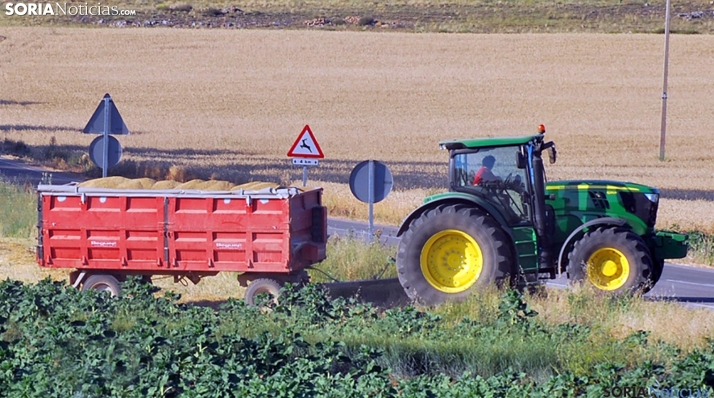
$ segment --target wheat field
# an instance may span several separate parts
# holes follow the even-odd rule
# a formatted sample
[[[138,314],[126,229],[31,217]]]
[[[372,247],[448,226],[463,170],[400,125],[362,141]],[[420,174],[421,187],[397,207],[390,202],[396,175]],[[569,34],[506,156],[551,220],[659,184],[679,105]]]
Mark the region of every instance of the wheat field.
[[[395,176],[395,192],[375,208],[378,220],[395,224],[420,202],[424,195],[445,187],[447,154],[437,148],[443,139],[532,134],[541,122],[558,146],[560,160],[546,169],[550,180],[578,178],[627,180],[656,186],[664,191],[658,226],[714,231],[714,191],[711,187],[714,168],[714,54],[714,36],[672,35],[670,47],[666,162],[658,161],[662,101],[663,41],[662,35],[550,34],[439,34],[258,30],[0,28],[0,132],[4,139],[21,140],[35,148],[46,148],[53,136],[59,148],[69,151],[85,151],[94,137],[80,133],[104,94],[110,92],[132,135],[118,137],[124,149],[124,159],[144,164],[187,167],[196,178],[218,178],[240,183],[253,180],[300,183],[302,168],[292,166],[285,154],[305,124],[309,124],[327,158],[309,172],[310,184],[324,186],[332,215],[364,218],[367,206],[352,198],[347,184],[350,170],[361,160],[374,159],[387,162]]]

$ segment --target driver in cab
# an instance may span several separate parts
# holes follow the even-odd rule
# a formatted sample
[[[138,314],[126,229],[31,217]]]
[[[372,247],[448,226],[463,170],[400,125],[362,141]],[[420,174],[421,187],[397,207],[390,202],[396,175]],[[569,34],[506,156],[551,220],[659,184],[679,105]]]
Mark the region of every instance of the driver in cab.
[[[473,181],[473,185],[479,185],[483,183],[487,183],[500,182],[501,178],[497,176],[492,172],[495,162],[494,156],[489,155],[484,157],[482,161],[482,166],[476,173]]]

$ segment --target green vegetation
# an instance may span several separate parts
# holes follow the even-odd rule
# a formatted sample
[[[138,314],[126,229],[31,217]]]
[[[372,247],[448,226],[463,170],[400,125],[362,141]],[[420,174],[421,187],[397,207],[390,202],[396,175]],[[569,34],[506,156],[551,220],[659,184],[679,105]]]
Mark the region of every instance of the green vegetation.
[[[690,231],[686,232],[689,236],[689,249],[691,253],[690,257],[693,257],[696,262],[708,265],[714,265],[714,235],[708,234],[698,231]]]
[[[27,238],[36,233],[35,228],[37,217],[36,206],[36,196],[34,192],[34,187],[29,185],[13,184],[0,179],[0,237],[10,237]]]
[[[311,28],[337,30],[353,29],[358,30],[370,29],[424,32],[490,33],[577,32],[625,33],[630,32],[660,33],[663,28],[665,2],[642,0],[534,1],[507,1],[475,0],[362,2],[351,0],[281,1],[258,1],[196,0],[188,3],[156,1],[125,0],[113,3],[121,10],[135,10],[137,15],[113,16],[76,17],[60,15],[48,16],[6,16],[4,12],[0,16],[0,25],[84,25],[88,23],[101,26],[160,26],[246,28]],[[713,8],[708,1],[688,0],[673,3],[672,31],[683,33],[713,33],[714,19],[708,12]]]
[[[297,291],[287,286],[280,303],[262,311],[231,299],[217,311],[210,308],[176,304],[177,296],[170,293],[155,299],[155,288],[131,278],[124,286],[125,297],[116,299],[94,291],[82,292],[61,283],[44,280],[33,286],[10,280],[0,283],[0,388],[7,397],[38,396],[172,397],[181,396],[299,397],[396,396],[421,397],[446,396],[461,397],[482,396],[600,396],[613,387],[662,388],[686,388],[714,393],[714,345],[686,352],[668,344],[649,340],[647,332],[636,332],[618,340],[599,333],[596,328],[575,324],[550,325],[540,321],[518,292],[510,291],[483,302],[482,314],[458,319],[409,307],[384,310],[344,300],[329,300],[316,284]]]

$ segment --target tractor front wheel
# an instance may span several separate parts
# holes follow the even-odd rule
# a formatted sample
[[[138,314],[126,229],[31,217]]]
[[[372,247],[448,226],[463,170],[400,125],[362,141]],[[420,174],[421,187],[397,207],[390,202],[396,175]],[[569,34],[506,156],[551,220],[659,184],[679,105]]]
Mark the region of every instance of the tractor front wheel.
[[[480,210],[462,205],[442,205],[425,212],[411,223],[408,230],[403,235],[398,249],[397,262],[399,280],[407,294],[411,299],[426,305],[435,305],[446,301],[465,298],[475,289],[481,288],[504,281],[514,274],[512,255],[508,238],[499,225],[489,216]]]
[[[586,281],[601,292],[617,295],[626,294],[647,293],[656,282],[654,276],[655,268],[649,250],[641,238],[631,230],[620,228],[601,228],[585,234],[574,246],[568,257],[568,275],[572,281]]]

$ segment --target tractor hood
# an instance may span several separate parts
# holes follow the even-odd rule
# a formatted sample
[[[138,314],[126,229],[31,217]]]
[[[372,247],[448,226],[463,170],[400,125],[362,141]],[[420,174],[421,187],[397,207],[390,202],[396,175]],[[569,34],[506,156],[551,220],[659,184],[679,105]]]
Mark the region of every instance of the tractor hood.
[[[571,181],[555,181],[547,183],[545,189],[546,203],[552,206],[557,218],[578,218],[580,223],[603,217],[613,217],[623,219],[640,234],[655,227],[659,198],[659,190],[653,187],[627,182],[596,180],[573,180]]]
[[[546,185],[546,190],[548,194],[555,193],[552,191],[565,190],[594,190],[617,191],[637,192],[645,194],[655,194],[659,195],[659,189],[635,183],[618,181],[598,180],[566,180],[564,181],[558,181],[548,182]]]

